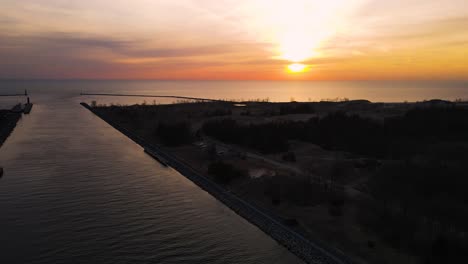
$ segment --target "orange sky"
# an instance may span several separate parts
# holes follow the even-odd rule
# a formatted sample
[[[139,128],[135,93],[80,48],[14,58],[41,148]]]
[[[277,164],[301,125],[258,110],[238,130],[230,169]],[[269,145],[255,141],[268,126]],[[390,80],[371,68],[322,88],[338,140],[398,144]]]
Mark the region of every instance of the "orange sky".
[[[468,6],[465,0],[410,0],[406,1],[336,0],[319,1],[311,0],[217,0],[159,0],[118,1],[110,0],[78,1],[56,0],[0,0],[0,78],[115,79],[201,79],[314,80],[445,79],[468,80]],[[287,69],[293,63],[303,64],[306,71],[294,73]]]

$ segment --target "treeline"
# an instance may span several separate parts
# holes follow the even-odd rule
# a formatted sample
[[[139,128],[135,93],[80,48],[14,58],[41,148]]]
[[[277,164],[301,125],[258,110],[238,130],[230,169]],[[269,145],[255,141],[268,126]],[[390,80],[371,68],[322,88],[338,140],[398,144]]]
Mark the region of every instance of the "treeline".
[[[305,178],[294,176],[281,176],[277,177],[262,177],[257,181],[262,181],[261,185],[265,187],[265,195],[270,198],[273,205],[278,205],[285,202],[301,206],[311,206],[326,201],[328,193],[327,189],[316,183],[312,182]]]
[[[287,134],[280,133],[283,124],[279,123],[254,124],[246,125],[242,125],[232,119],[224,119],[220,120],[217,120],[205,122],[202,127],[204,133],[227,143],[237,144],[253,148],[265,153],[271,153],[287,151],[288,149]]]
[[[194,136],[192,132],[190,124],[187,122],[177,122],[173,123],[160,123],[154,133],[155,137],[159,138],[164,145],[171,146],[176,146],[190,143],[194,141]]]
[[[312,114],[316,112],[316,110],[314,106],[314,103],[294,102],[289,102],[291,103],[275,103],[270,105],[272,106],[263,111],[262,116],[275,116],[279,115],[300,114]],[[249,111],[248,110],[242,115],[250,115]],[[245,113],[249,113],[249,114],[245,114]]]
[[[160,116],[164,116],[170,108],[168,106],[152,105],[143,105],[121,106],[112,105],[110,106],[103,106],[97,105],[92,108],[101,113],[105,115],[115,121],[126,124],[134,129],[145,129],[149,131],[153,131],[157,125],[156,119]]]
[[[466,188],[468,181],[466,174],[468,167],[465,162],[458,162],[447,165],[445,161],[437,160],[429,160],[424,162],[404,161],[382,167],[374,177],[370,179],[369,190],[375,199],[361,212],[361,220],[364,226],[369,228],[379,235],[387,242],[399,249],[415,253],[421,256],[425,263],[466,263],[468,259],[468,240],[465,234],[468,232],[468,195]]]
[[[210,164],[208,168],[208,174],[212,176],[216,182],[220,183],[221,184],[228,184],[232,181],[238,179],[248,177],[248,173],[247,172],[237,168],[231,164],[220,161],[215,161]]]
[[[207,122],[202,126],[205,134],[226,142],[247,146],[265,153],[283,152],[288,150],[288,140],[299,140],[313,143],[330,150],[340,150],[382,158],[392,158],[396,159],[408,157],[418,153],[427,152],[428,143],[436,141],[456,141],[468,139],[468,110],[455,107],[447,108],[418,108],[410,110],[403,116],[388,118],[382,121],[366,118],[356,115],[350,115],[343,112],[337,112],[331,113],[321,118],[315,117],[307,121],[287,121],[256,124],[241,124],[232,119],[216,120]]]
[[[225,116],[232,115],[232,110],[228,108],[224,109],[222,108],[218,108],[210,111],[205,111],[204,115],[206,116],[204,117],[208,117]]]
[[[163,144],[169,146],[176,146],[191,143],[196,138],[191,127],[190,122],[183,118],[175,120],[161,121],[160,118],[166,116],[169,111],[174,111],[174,105],[133,105],[131,106],[94,106],[94,108],[109,119],[135,131],[142,136]]]
[[[293,103],[282,104],[280,105],[279,110],[279,115],[296,114],[308,114],[315,113],[315,108],[309,103],[303,103],[291,102]]]

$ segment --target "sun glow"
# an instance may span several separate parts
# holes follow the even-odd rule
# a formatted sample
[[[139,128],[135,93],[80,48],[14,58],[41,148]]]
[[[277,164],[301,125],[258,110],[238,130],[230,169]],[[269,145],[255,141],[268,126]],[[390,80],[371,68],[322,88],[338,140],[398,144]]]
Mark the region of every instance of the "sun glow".
[[[304,64],[297,63],[293,63],[293,64],[288,65],[287,69],[288,67],[289,72],[296,73],[305,72],[308,68],[308,66]]]
[[[276,45],[274,58],[289,61],[293,63],[300,63],[324,55],[323,46],[342,29],[347,26],[347,17],[354,12],[359,5],[368,0],[329,0],[325,1],[319,0],[279,0],[275,1],[267,0],[255,0],[254,4],[250,4],[250,9],[255,11],[255,19],[252,19],[249,26],[256,29],[260,33],[257,37],[262,41],[272,42]],[[254,6],[258,8],[251,8]]]
[[[318,54],[314,49],[317,45],[312,44],[311,42],[306,40],[306,39],[302,34],[298,33],[299,34],[286,34],[289,36],[286,36],[280,45],[281,58],[293,62],[298,63],[310,58],[317,56]]]

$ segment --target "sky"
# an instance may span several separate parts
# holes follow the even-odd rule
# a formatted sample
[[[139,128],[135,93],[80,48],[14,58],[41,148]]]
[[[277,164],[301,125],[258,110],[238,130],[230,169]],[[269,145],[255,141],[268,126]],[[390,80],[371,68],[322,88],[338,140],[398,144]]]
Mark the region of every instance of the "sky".
[[[328,0],[322,1],[308,0],[110,0],[0,0],[0,79],[141,79],[228,80],[468,80],[468,3],[464,0]]]

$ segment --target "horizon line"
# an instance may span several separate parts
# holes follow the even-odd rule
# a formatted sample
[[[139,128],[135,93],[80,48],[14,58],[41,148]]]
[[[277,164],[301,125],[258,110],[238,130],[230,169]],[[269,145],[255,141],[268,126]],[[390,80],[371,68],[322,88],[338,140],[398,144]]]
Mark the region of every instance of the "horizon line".
[[[243,81],[275,82],[377,82],[381,81],[390,82],[453,82],[468,82],[468,78],[466,79],[347,79],[325,80],[301,79],[147,79],[143,78],[139,79],[133,79],[91,78],[0,78],[0,81],[189,81],[224,81],[228,82]]]

